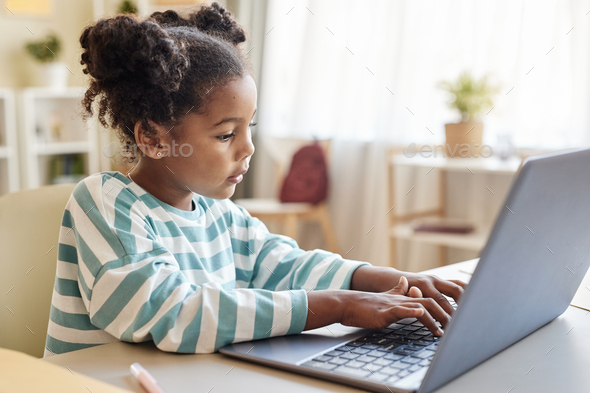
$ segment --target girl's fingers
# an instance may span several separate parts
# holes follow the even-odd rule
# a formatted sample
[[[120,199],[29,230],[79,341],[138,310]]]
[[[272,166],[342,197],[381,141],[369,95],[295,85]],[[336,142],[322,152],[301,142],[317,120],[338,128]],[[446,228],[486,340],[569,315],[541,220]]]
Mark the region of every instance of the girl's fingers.
[[[401,276],[399,281],[397,285],[386,293],[394,295],[404,295],[408,292],[409,286],[407,279],[405,276]]]
[[[422,298],[423,296],[422,291],[417,287],[411,287],[408,292],[408,296],[409,296],[413,298]]]
[[[434,285],[430,284],[425,288],[424,293],[427,297],[433,299],[449,316],[453,313],[454,309],[450,303],[444,295]]]
[[[452,297],[455,301],[459,301],[460,298],[464,291],[463,287],[456,283],[452,281],[442,280],[438,280],[440,281],[435,282],[435,286],[438,291],[445,295]]]
[[[417,318],[422,317],[424,313],[424,309],[411,306],[395,306],[390,309],[389,318],[390,316],[389,324],[394,323],[400,320],[407,318]]]
[[[416,318],[431,332],[437,336],[442,336],[443,332],[437,325],[435,320],[433,317],[423,305],[419,303],[415,303],[413,306],[418,309],[423,310],[423,314]]]
[[[420,299],[413,299],[413,301],[420,303],[430,315],[440,322],[443,327],[447,326],[451,319],[449,314],[432,298],[422,298]]]
[[[458,285],[464,289],[465,289],[467,285],[468,284],[460,280],[449,280],[449,281],[454,283],[454,284]]]

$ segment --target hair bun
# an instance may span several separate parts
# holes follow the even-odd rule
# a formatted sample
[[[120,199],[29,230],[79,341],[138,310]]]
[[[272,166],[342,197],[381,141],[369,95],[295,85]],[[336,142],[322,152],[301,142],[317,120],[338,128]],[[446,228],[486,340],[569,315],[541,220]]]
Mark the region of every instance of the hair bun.
[[[210,5],[202,5],[198,11],[190,14],[187,19],[181,17],[175,11],[157,12],[151,15],[152,19],[162,26],[179,27],[192,27],[210,35],[216,36],[235,45],[238,45],[246,40],[245,32],[232,17],[231,13],[224,8],[217,2],[214,2]]]
[[[188,61],[182,50],[163,28],[155,22],[148,20],[141,22],[130,16],[119,16],[112,18],[98,21],[95,25],[85,29],[79,40],[84,51],[81,57],[81,64],[86,66],[84,73],[89,74],[99,82],[108,83],[114,83],[130,81],[139,81],[162,87],[166,91],[173,91],[178,89],[184,72],[188,66]]]

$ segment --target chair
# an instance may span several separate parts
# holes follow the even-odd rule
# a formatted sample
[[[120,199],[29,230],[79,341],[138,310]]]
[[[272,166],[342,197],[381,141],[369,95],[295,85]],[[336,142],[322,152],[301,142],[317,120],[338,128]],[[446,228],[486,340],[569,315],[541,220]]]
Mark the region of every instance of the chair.
[[[38,357],[43,357],[56,269],[58,235],[65,206],[76,184],[63,184],[43,187],[36,189],[22,191],[5,195],[0,198],[0,237],[2,245],[2,259],[0,263],[0,295],[3,300],[3,306],[0,312],[0,347],[16,350]]]
[[[327,204],[323,202],[315,205],[308,203],[282,203],[276,198],[254,198],[238,199],[233,202],[243,207],[253,216],[263,221],[279,222],[282,226],[284,234],[292,238],[297,239],[298,226],[300,221],[311,221],[319,223],[322,229],[329,251],[338,253],[337,241],[330,221]],[[278,197],[284,179],[287,173],[293,155],[303,146],[312,142],[308,139],[276,138],[267,137],[264,141],[264,147],[273,160],[276,191]],[[329,165],[330,140],[320,140],[319,142],[325,153]]]

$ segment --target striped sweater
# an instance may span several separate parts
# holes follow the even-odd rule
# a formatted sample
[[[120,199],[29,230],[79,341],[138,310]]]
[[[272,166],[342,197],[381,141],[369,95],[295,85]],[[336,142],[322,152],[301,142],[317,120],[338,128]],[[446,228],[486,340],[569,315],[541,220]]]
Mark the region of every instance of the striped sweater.
[[[48,330],[45,355],[62,353],[116,341],[141,342],[152,340],[163,351],[187,353],[210,353],[227,344],[274,336],[299,333],[304,329],[307,315],[307,291],[323,289],[349,289],[352,273],[357,267],[368,263],[344,259],[339,255],[320,250],[306,251],[299,248],[293,239],[269,232],[263,223],[229,200],[216,200],[193,194],[193,211],[180,210],[159,200],[117,171],[108,171],[89,176],[75,187],[64,212],[59,238],[57,267]]]

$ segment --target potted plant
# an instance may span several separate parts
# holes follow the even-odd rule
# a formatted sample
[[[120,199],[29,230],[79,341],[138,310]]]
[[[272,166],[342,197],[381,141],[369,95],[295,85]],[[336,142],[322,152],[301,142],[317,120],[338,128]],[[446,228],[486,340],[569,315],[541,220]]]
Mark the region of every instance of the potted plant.
[[[119,5],[118,9],[118,13],[123,14],[136,14],[138,13],[138,9],[137,7],[132,1],[128,0],[123,0]]]
[[[448,92],[451,97],[449,104],[450,108],[458,111],[461,117],[460,122],[445,124],[446,143],[447,149],[452,157],[478,157],[482,143],[483,125],[479,119],[481,114],[493,108],[493,97],[497,92],[498,88],[489,83],[487,77],[483,77],[479,80],[475,79],[467,72],[463,72],[456,80],[451,82],[447,81],[441,83],[440,87],[444,90]]]
[[[46,87],[59,88],[64,88],[67,86],[68,70],[65,63],[57,61],[62,48],[61,41],[55,34],[50,34],[40,41],[31,42],[27,43],[25,47],[29,54],[42,65],[41,71],[39,75],[39,84]]]

